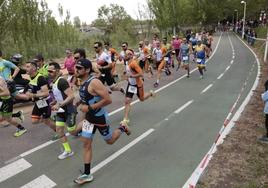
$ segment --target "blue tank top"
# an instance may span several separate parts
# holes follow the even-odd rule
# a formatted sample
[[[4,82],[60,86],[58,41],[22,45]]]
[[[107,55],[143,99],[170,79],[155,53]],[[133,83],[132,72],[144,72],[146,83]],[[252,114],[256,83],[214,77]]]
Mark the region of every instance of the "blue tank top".
[[[81,86],[79,89],[79,92],[80,98],[83,104],[91,105],[92,104],[99,102],[102,98],[99,96],[95,96],[89,93],[88,91],[88,87],[90,83],[93,79],[97,79],[93,76],[90,76]],[[106,118],[108,114],[105,108],[98,108],[100,109],[91,110],[86,114],[86,118],[89,122],[93,123],[104,124],[104,122],[106,122]],[[101,118],[102,116],[103,118]],[[103,119],[104,117],[105,119]]]

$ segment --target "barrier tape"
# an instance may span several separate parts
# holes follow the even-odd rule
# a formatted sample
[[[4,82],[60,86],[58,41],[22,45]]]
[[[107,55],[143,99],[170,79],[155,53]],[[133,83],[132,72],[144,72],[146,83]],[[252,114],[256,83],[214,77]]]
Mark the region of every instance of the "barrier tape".
[[[233,116],[235,108],[236,108],[244,91],[248,83],[248,81],[257,62],[255,61],[253,64],[251,69],[241,89],[235,102],[230,110],[230,111],[225,119],[223,124],[219,132],[216,137],[214,142],[211,148],[204,157],[190,177],[184,185],[183,188],[195,188],[196,185],[200,177],[207,166],[213,155],[216,151],[218,145],[220,145],[223,141],[224,136],[225,136],[229,133],[227,129],[228,126],[231,121],[231,117]],[[226,132],[224,135],[223,132],[226,131]],[[255,54],[255,58],[257,58],[256,56]],[[230,128],[229,132],[231,130]]]

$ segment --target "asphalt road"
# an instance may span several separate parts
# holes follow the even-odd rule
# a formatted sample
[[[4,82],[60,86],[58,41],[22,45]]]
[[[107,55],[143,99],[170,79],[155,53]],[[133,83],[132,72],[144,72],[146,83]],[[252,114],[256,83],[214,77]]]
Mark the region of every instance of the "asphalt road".
[[[132,133],[129,137],[124,134],[113,146],[106,145],[98,133],[94,138],[92,172],[96,180],[82,187],[115,188],[168,188],[181,187],[186,181],[213,143],[217,134],[237,97],[247,77],[249,81],[242,95],[240,105],[252,86],[257,74],[257,66],[253,55],[231,32],[215,35],[214,44],[215,53],[208,63],[204,79],[200,80],[198,71],[193,71],[190,78],[185,77],[185,71],[181,70],[177,72],[173,69],[171,77],[163,74],[162,81],[157,92],[157,97],[144,102],[135,103],[132,108],[130,117]],[[83,170],[82,153],[82,144],[77,138],[69,137],[71,145],[75,153],[73,157],[61,161],[57,160],[57,156],[61,151],[59,142],[50,142],[53,132],[43,125],[30,125],[30,107],[24,107],[26,118],[25,125],[29,131],[20,138],[13,138],[12,133],[16,130],[12,127],[0,129],[1,150],[0,159],[0,187],[33,187],[77,187],[72,181],[80,174],[79,169]],[[112,127],[116,128],[123,116],[123,112],[119,109],[123,104],[124,97],[119,93],[112,93],[113,104],[108,107],[109,112],[113,112],[110,117]],[[145,90],[151,89],[155,78],[150,79],[146,77],[145,84]],[[48,145],[36,151],[23,153],[42,144]],[[195,65],[191,64],[193,70]]]

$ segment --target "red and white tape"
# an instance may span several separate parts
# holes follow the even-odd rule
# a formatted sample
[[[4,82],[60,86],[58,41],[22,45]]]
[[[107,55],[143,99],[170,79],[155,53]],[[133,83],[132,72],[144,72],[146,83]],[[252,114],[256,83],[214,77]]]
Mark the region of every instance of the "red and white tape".
[[[253,90],[255,90],[257,86],[259,81],[260,71],[260,64],[258,59],[255,53],[247,46],[245,42],[244,42],[240,39],[250,50],[254,55],[256,59],[248,75],[246,80],[243,85],[237,98],[226,118],[224,121],[223,125],[220,130],[211,148],[210,149],[199,164],[190,177],[184,185],[183,188],[195,188],[196,185],[200,177],[204,171],[212,157],[215,152],[216,152],[217,146],[223,143],[224,139],[229,133],[234,125],[235,125],[235,121],[237,121],[240,115],[249,101],[253,93]],[[234,115],[232,118],[232,116],[236,107],[237,107],[239,101],[248,83],[249,78],[252,73],[254,67],[257,62],[258,68],[258,73],[254,83],[248,95]]]

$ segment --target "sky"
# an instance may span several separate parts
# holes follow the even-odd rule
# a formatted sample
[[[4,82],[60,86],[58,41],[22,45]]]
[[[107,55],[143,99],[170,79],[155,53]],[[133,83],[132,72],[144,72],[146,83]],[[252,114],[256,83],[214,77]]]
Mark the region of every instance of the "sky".
[[[59,3],[62,5],[64,10],[69,10],[71,14],[72,21],[75,16],[79,16],[80,20],[89,24],[94,20],[97,18],[97,10],[103,5],[109,6],[111,4],[117,4],[123,6],[126,11],[132,18],[136,19],[138,14],[138,6],[139,4],[141,8],[143,6],[141,5],[146,5],[146,0],[44,0],[47,2],[49,9],[53,11],[53,16],[56,17],[57,21],[61,21],[60,17],[58,13],[58,7]]]

